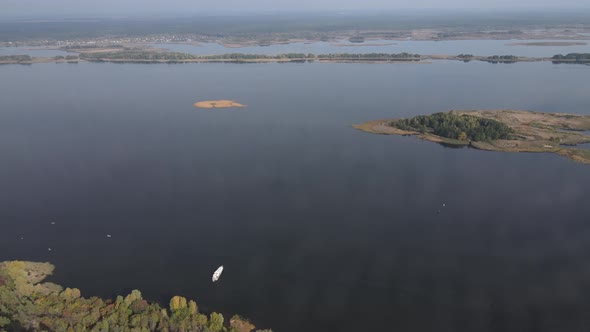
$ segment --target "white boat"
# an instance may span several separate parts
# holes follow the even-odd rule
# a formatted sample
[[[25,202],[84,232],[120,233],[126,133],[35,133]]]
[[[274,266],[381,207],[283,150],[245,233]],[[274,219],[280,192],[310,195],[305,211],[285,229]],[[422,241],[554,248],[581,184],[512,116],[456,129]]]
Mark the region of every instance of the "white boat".
[[[214,282],[218,281],[223,271],[223,265],[222,265],[213,273],[212,280]]]

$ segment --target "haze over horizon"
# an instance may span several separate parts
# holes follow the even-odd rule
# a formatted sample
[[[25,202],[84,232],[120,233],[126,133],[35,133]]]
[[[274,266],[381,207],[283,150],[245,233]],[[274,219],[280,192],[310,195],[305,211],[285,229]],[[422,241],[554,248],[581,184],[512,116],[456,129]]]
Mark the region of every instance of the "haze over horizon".
[[[351,0],[301,0],[297,1],[281,0],[253,0],[246,2],[242,0],[225,0],[221,6],[218,1],[210,0],[95,0],[91,1],[65,0],[3,0],[0,18],[64,17],[79,16],[137,16],[217,14],[224,13],[262,13],[291,11],[296,12],[339,11],[424,10],[446,10],[450,11],[477,10],[513,10],[517,11],[528,10],[561,9],[559,10],[590,9],[590,2],[580,0],[563,0],[559,2],[544,0],[523,0],[517,3],[510,0],[499,0],[492,2],[487,1],[451,0],[440,1],[434,0],[367,0],[361,3]]]

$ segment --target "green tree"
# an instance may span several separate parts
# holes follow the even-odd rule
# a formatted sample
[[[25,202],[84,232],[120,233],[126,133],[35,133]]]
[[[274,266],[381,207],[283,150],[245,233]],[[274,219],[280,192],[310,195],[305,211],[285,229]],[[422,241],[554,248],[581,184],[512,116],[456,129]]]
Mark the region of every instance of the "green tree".
[[[191,300],[188,304],[189,309],[189,313],[195,315],[198,313],[198,309],[197,305],[195,301]]]
[[[0,328],[2,328],[9,325],[11,322],[11,320],[9,318],[0,316]]]
[[[179,296],[174,296],[170,301],[170,308],[173,312],[180,309],[188,307],[187,306],[187,302],[186,298]]]
[[[210,315],[208,327],[211,331],[216,332],[222,331],[223,327],[224,319],[222,315],[214,312]]]
[[[72,288],[66,288],[61,294],[62,297],[69,301],[74,300],[80,297],[81,295],[80,290],[76,288],[70,289]]]

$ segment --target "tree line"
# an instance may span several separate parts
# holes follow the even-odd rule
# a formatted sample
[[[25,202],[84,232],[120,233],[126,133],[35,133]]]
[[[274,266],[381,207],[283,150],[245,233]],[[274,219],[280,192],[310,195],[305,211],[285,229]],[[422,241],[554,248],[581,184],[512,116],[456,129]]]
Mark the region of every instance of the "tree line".
[[[135,51],[122,51],[118,52],[107,52],[85,53],[80,53],[80,58],[88,60],[99,60],[106,59],[123,60],[127,59],[134,60],[188,60],[197,59],[196,57],[190,54],[175,52],[157,52]]]
[[[495,55],[487,57],[487,59],[492,60],[517,60],[518,58],[517,56],[511,55]]]
[[[354,53],[345,53],[327,54],[323,54],[317,55],[317,59],[420,59],[421,55],[419,54],[413,54],[404,52],[395,54],[388,53],[362,53],[358,54]]]
[[[32,57],[28,55],[6,55],[4,56],[0,56],[0,62],[28,62],[32,61]]]
[[[590,61],[590,53],[570,53],[565,55],[559,54],[555,55],[551,58],[554,60],[574,60],[578,62],[585,62]]]
[[[56,56],[55,55],[54,60],[58,61],[61,60],[73,61],[71,60],[78,60],[79,58],[79,56],[72,55],[71,55],[64,56]]]
[[[487,141],[499,139],[507,139],[512,132],[512,129],[506,125],[498,121],[479,117],[471,115],[459,115],[451,113],[433,113],[435,114],[418,116],[408,119],[402,119],[391,123],[391,126],[404,130],[411,131],[418,131],[422,133],[428,132],[438,136],[460,140],[483,141]]]
[[[170,61],[201,60],[247,60],[270,59],[278,60],[283,59],[303,59],[307,60],[320,59],[346,59],[353,60],[357,59],[364,60],[415,59],[420,60],[420,54],[401,53],[397,54],[379,53],[355,54],[350,53],[322,54],[319,55],[299,53],[289,53],[272,55],[233,53],[217,55],[194,55],[185,53],[173,52],[156,52],[132,50],[126,51],[107,52],[85,53],[81,53],[80,58],[88,60],[134,60],[157,61],[165,60]]]

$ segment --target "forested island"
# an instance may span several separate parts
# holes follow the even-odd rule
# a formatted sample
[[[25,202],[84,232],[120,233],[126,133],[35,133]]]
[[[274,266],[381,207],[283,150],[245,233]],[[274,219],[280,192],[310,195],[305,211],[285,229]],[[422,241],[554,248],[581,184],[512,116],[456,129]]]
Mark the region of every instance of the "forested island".
[[[31,56],[27,55],[7,55],[3,56],[0,56],[0,63],[13,63],[17,64],[22,63],[30,63],[33,59]]]
[[[198,55],[176,52],[167,52],[148,50],[117,50],[105,52],[96,51],[80,53],[80,59],[95,62],[119,62],[142,63],[179,63],[202,62],[283,62],[358,62],[375,63],[398,62],[419,62],[425,60],[458,60],[466,62],[474,60],[492,63],[508,63],[545,61],[579,63],[590,62],[590,53],[575,53],[564,55],[556,55],[550,58],[544,58],[522,57],[513,55],[476,56],[471,54],[447,55],[424,55],[404,52],[400,53],[341,53],[319,54],[289,53],[273,55],[233,53],[214,55]]]
[[[505,63],[550,61],[556,63],[590,63],[590,53],[572,53],[564,55],[560,54],[545,58],[525,57],[510,55],[479,56],[471,54],[447,55],[424,55],[404,52],[400,53],[338,53],[322,54],[288,53],[272,55],[256,54],[232,53],[212,55],[197,55],[186,53],[165,51],[157,49],[130,47],[115,47],[109,46],[105,48],[95,47],[83,47],[71,46],[62,50],[67,51],[76,50],[80,55],[73,55],[49,57],[32,57],[28,55],[16,55],[0,56],[0,64],[26,64],[50,62],[76,62],[80,61],[97,62],[132,63],[172,63],[217,62],[247,63],[252,62],[361,62],[365,63],[420,62],[426,60],[457,60],[465,62],[474,61],[480,61],[492,63]]]
[[[431,115],[422,115],[407,119],[391,119],[371,121],[353,126],[357,129],[371,133],[409,136],[412,135],[428,141],[458,146],[468,146],[482,150],[512,152],[550,152],[565,156],[575,161],[590,164],[590,150],[573,147],[590,141],[590,116],[558,113],[541,113],[517,110],[497,110],[463,111],[454,110],[444,113],[435,113]]]
[[[173,52],[137,51],[133,50],[131,51],[101,52],[81,53],[80,58],[89,61],[112,62],[211,62],[219,61],[224,62],[267,62],[320,61],[418,61],[422,58],[420,54],[401,53],[397,54],[381,53],[355,54],[348,53],[328,54],[319,54],[289,53],[273,55],[233,53],[217,55],[194,55],[185,53]]]
[[[196,302],[180,296],[174,296],[169,303],[169,308],[164,308],[156,303],[151,303],[144,299],[140,291],[136,290],[125,296],[119,296],[114,300],[105,300],[97,297],[83,298],[79,289],[73,288],[63,288],[56,284],[42,281],[53,272],[54,266],[48,263],[11,261],[0,263],[0,331],[94,331],[98,332],[113,331],[163,331],[176,332],[191,331],[214,332],[250,332],[256,327],[237,315],[226,321],[223,315],[214,312],[207,315],[200,312]],[[272,332],[269,330],[259,330],[256,332]]]

